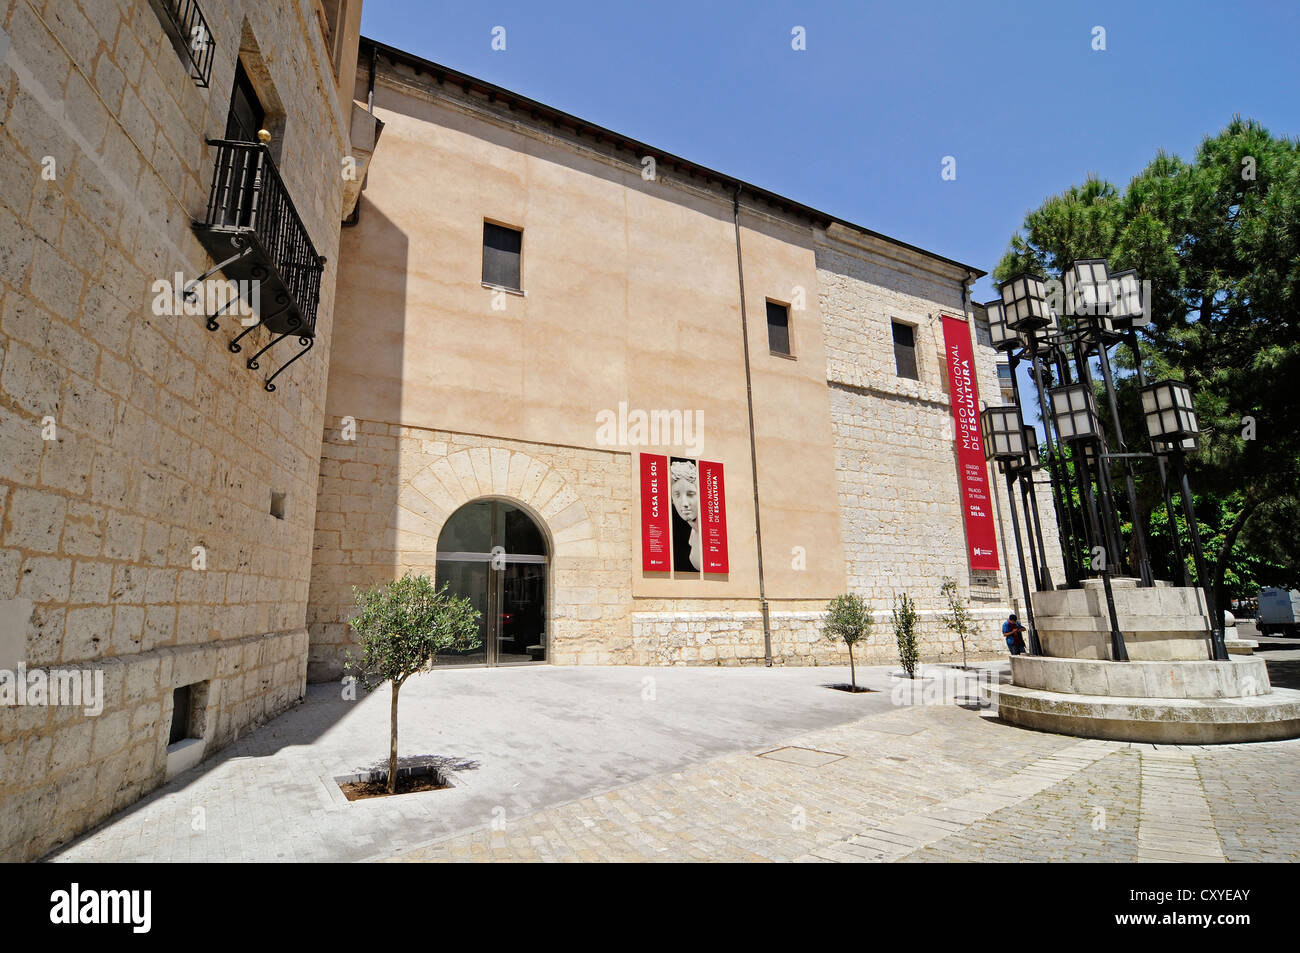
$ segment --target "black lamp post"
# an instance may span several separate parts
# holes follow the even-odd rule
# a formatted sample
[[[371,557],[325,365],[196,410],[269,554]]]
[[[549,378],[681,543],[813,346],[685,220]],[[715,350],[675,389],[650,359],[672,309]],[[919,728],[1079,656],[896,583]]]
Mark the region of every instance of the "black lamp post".
[[[1189,526],[1198,581],[1204,593],[1209,621],[1212,659],[1225,661],[1229,658],[1215,605],[1212,582],[1206,570],[1203,549],[1184,461],[1185,451],[1196,449],[1200,431],[1190,389],[1181,381],[1165,380],[1148,385],[1142,389],[1142,404],[1149,436],[1158,454],[1166,454],[1170,457],[1175,476],[1179,483],[1185,517]]]
[[[1030,654],[1042,655],[1033,615],[1031,590],[1026,569],[1014,491],[1014,486],[1019,468],[1028,465],[1029,460],[1024,427],[1019,408],[1013,405],[988,407],[981,412],[981,425],[986,460],[997,460],[999,468],[1006,477],[1008,504],[1017,545],[1018,564],[1026,601]]]
[[[1030,426],[1024,426],[1026,457],[1025,464],[1017,469],[1021,484],[1021,493],[1028,526],[1027,531],[1031,533],[1030,550],[1036,582],[1039,592],[1053,589],[1043,538],[1040,519],[1037,508],[1034,473],[1041,468],[1036,429]]]
[[[1150,323],[1150,314],[1136,270],[1127,270],[1110,275],[1114,300],[1110,319],[1115,331],[1123,336],[1131,351],[1139,390],[1145,390],[1147,385],[1136,331]],[[1170,528],[1170,537],[1178,576],[1185,587],[1191,586],[1176,524],[1176,518],[1165,460],[1161,454],[1155,454],[1155,460]]]
[[[1079,445],[1080,451],[1075,457],[1076,466],[1089,467],[1085,456],[1088,445],[1101,445],[1103,433],[1096,409],[1091,383],[1086,381],[1055,388],[1050,391],[1051,404],[1058,434],[1063,442]],[[1128,661],[1129,657],[1119,624],[1110,577],[1115,544],[1103,521],[1110,491],[1109,483],[1104,476],[1105,466],[1098,466],[1098,495],[1102,497],[1102,513],[1098,512],[1097,496],[1093,494],[1090,480],[1086,472],[1081,482],[1085,498],[1084,502],[1096,526],[1104,531],[1097,538],[1107,540],[1106,555],[1100,568],[1111,626],[1111,654],[1114,661]]]
[[[1020,397],[1014,371],[1018,360],[1013,351],[1016,346],[1023,345],[1034,378],[1040,417],[1044,426],[1046,458],[1057,478],[1052,480],[1053,497],[1068,585],[1077,585],[1079,574],[1072,558],[1074,540],[1067,538],[1074,521],[1067,519],[1069,503],[1064,495],[1065,479],[1064,463],[1055,452],[1051,421],[1046,409],[1042,363],[1039,359],[1041,340],[1059,331],[1055,316],[1048,307],[1043,279],[1033,275],[1021,274],[1000,285],[1001,302],[989,302],[990,333],[995,347],[1012,352],[1012,377],[1015,396],[1019,405]],[[995,318],[999,329],[994,331]],[[1046,581],[1050,589],[1050,575]]]
[[[1123,282],[1112,282],[1105,259],[1078,259],[1064,273],[1065,297],[1068,311],[1089,334],[1096,349],[1105,387],[1112,425],[1125,478],[1125,485],[1134,535],[1136,561],[1142,585],[1151,586],[1154,581],[1139,512],[1131,462],[1128,456],[1119,413],[1113,374],[1108,351],[1111,343],[1117,339],[1117,321],[1126,322],[1131,328],[1134,318],[1131,286],[1138,285],[1135,271],[1121,273],[1124,277]],[[1109,481],[1109,467],[1105,460],[1099,462],[1098,472],[1104,469]],[[1121,283],[1126,294],[1117,308],[1117,296]],[[1142,313],[1139,305],[1136,317],[1141,318]],[[1120,559],[1123,551],[1116,551],[1115,556]]]

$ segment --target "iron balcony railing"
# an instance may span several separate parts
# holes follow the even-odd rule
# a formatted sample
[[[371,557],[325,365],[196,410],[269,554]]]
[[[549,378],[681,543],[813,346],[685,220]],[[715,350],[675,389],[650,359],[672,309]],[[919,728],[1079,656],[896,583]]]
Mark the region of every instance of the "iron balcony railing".
[[[229,140],[207,140],[217,150],[205,220],[193,223],[197,234],[229,280],[251,280],[259,283],[261,323],[275,333],[291,332],[310,339],[314,334],[324,259],[318,255],[265,144]]]
[[[215,46],[207,22],[195,0],[149,0],[179,54],[189,61],[192,78],[196,84],[204,88],[209,86],[215,50]]]

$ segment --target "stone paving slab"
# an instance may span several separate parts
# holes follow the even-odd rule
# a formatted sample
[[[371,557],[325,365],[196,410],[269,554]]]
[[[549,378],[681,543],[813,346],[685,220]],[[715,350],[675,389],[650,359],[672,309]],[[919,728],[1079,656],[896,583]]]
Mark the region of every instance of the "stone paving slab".
[[[330,778],[371,764],[363,757],[386,743],[387,700],[381,695],[345,706],[317,690],[307,705],[266,727],[59,854],[56,860],[103,860],[696,861],[857,862],[886,861],[1296,861],[1300,853],[1300,741],[1210,747],[1145,745],[1072,738],[1028,731],[954,704],[898,705],[888,668],[858,673],[878,694],[852,696],[822,687],[844,678],[835,670],[546,669],[465,671],[424,675],[403,691],[403,752],[433,752],[477,766],[456,773],[453,790],[347,804]],[[784,746],[843,755],[834,760],[760,757]],[[644,677],[654,678],[653,700],[644,699]]]

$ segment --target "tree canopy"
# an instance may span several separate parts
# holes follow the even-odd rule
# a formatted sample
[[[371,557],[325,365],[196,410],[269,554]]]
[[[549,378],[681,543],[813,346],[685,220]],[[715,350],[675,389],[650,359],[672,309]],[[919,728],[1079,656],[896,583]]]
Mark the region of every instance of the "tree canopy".
[[[1150,325],[1142,330],[1144,371],[1149,381],[1170,378],[1186,381],[1193,390],[1204,439],[1188,462],[1214,582],[1221,596],[1252,596],[1259,585],[1300,586],[1300,572],[1291,553],[1300,523],[1300,393],[1300,213],[1300,141],[1274,136],[1254,120],[1235,118],[1219,134],[1205,138],[1190,162],[1161,152],[1124,189],[1092,176],[1031,210],[994,272],[999,282],[1025,271],[1058,278],[1064,266],[1079,258],[1106,258],[1112,271],[1133,268],[1151,282]],[[1125,433],[1132,450],[1146,444],[1133,377],[1122,374],[1117,384]],[[1159,510],[1160,489],[1153,471],[1144,469],[1138,474],[1147,511]],[[1167,521],[1153,528],[1153,542],[1169,536]],[[1133,367],[1126,348],[1115,354],[1120,367]]]

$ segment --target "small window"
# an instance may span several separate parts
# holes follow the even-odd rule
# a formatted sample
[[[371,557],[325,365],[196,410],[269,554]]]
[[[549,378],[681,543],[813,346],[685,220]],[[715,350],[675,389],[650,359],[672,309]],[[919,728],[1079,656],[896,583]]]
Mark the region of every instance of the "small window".
[[[484,226],[482,281],[486,284],[516,291],[522,290],[521,281],[521,261],[522,231],[486,222]]]
[[[1009,364],[1003,363],[997,363],[996,368],[1000,390],[1004,398],[1010,400],[1014,399],[1014,384],[1011,371]]]
[[[913,326],[895,321],[892,324],[893,342],[897,376],[914,380],[919,380],[916,360],[915,337],[915,330]]]
[[[791,356],[789,330],[789,311],[786,305],[768,301],[766,305],[769,345],[770,353]]]
[[[283,520],[285,517],[285,493],[272,491],[271,495],[270,510],[270,514],[277,519]]]
[[[173,745],[192,736],[190,731],[191,711],[191,686],[186,685],[175,689],[173,693],[173,702],[174,706],[168,745]]]

